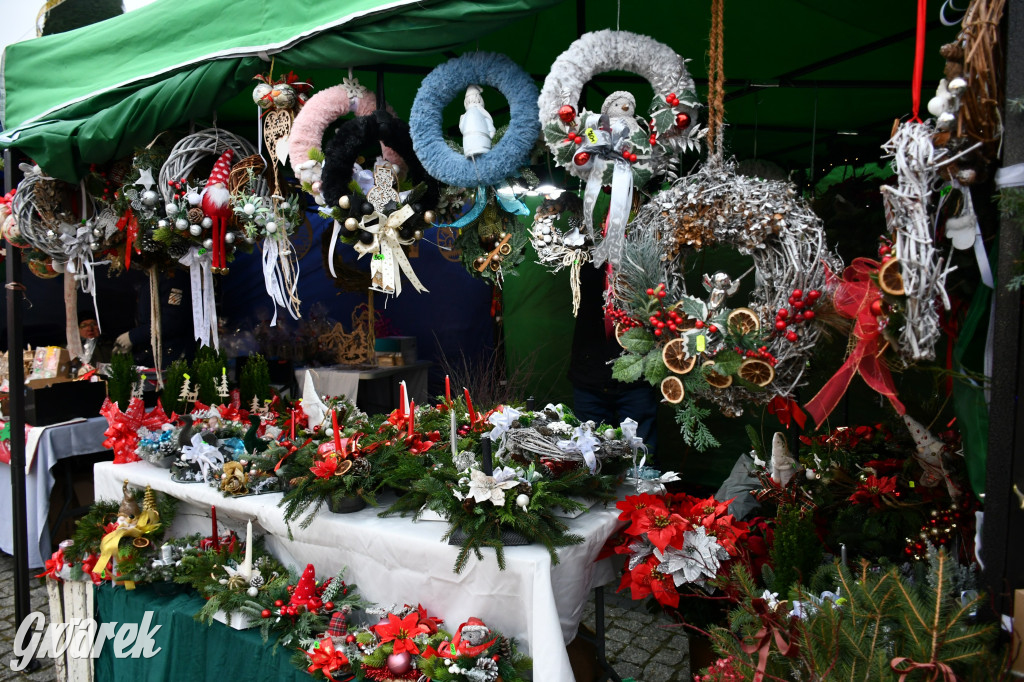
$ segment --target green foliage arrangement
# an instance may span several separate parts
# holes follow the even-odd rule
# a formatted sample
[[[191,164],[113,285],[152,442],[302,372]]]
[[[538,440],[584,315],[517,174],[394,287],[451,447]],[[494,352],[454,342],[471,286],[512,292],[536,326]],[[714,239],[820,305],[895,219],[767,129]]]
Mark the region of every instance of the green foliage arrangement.
[[[269,369],[266,358],[262,355],[258,354],[250,354],[242,370],[239,382],[241,406],[248,408],[251,404],[254,396],[258,404],[262,405],[264,400],[269,400],[271,396]]]
[[[177,414],[183,414],[186,410],[185,401],[180,398],[180,391],[184,381],[184,376],[189,373],[188,362],[183,358],[178,358],[165,370],[164,379],[164,389],[161,395],[161,404],[168,413],[173,412]]]
[[[136,371],[131,354],[121,353],[114,353],[111,357],[111,361],[107,373],[107,386],[108,396],[112,402],[116,402],[119,408],[123,411],[127,410],[131,398],[132,388],[140,378],[140,374]]]

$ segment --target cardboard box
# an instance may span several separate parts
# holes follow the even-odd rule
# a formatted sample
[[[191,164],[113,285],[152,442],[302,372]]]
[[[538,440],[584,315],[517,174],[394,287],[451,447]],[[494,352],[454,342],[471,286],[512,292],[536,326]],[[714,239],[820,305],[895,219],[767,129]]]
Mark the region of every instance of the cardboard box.
[[[66,349],[54,346],[37,348],[34,355],[31,371],[27,378],[31,380],[46,379],[52,379],[60,377],[68,377],[70,373],[71,357]]]
[[[399,353],[389,352],[375,352],[376,359],[378,367],[386,367],[403,366],[405,363],[403,356]]]

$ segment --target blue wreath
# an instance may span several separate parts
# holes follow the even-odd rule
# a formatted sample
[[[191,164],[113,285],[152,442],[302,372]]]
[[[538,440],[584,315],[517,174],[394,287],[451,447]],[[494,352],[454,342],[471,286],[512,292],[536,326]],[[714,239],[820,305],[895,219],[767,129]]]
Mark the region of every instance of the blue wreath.
[[[517,174],[519,168],[528,164],[530,152],[540,133],[538,90],[531,77],[512,60],[503,54],[475,52],[451,60],[435,68],[423,80],[415,98],[410,115],[409,124],[415,152],[426,171],[432,176],[449,185],[461,187],[494,186]],[[471,161],[449,147],[444,138],[442,124],[443,108],[472,84],[489,85],[499,90],[508,102],[512,121],[507,131],[490,151]]]

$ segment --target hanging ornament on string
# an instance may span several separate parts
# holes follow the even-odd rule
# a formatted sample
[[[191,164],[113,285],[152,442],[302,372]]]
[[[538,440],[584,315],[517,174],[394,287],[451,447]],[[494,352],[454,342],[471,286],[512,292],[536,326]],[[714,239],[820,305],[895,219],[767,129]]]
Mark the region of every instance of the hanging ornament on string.
[[[308,98],[308,92],[313,88],[310,83],[301,81],[292,71],[284,77],[276,80],[272,78],[273,62],[270,72],[267,76],[259,75],[254,78],[262,82],[254,88],[253,99],[259,108],[262,124],[258,130],[261,140],[259,147],[262,151],[263,141],[272,162],[274,178],[274,194],[280,194],[280,188],[277,165],[287,163],[290,136],[296,114]]]

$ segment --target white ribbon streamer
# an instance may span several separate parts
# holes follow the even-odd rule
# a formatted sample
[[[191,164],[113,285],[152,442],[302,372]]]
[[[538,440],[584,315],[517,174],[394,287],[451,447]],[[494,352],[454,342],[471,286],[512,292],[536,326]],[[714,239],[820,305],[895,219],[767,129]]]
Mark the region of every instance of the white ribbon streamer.
[[[204,482],[209,481],[209,470],[214,467],[223,467],[225,460],[224,455],[215,447],[203,441],[200,434],[193,434],[190,446],[183,446],[181,450],[181,460],[186,463],[194,463],[199,464]]]
[[[626,226],[632,202],[633,188],[633,178],[631,164],[621,155],[629,146],[630,131],[626,122],[619,118],[609,121],[606,116],[591,116],[587,118],[583,144],[579,148],[576,154],[587,153],[591,158],[578,169],[586,172],[587,182],[584,194],[584,222],[586,230],[594,237],[593,213],[599,194],[604,183],[604,176],[608,161],[613,164],[611,200],[609,206],[608,225],[604,239],[593,252],[593,261],[596,267],[608,261],[615,267],[619,264],[624,243]]]
[[[600,444],[598,439],[587,429],[581,426],[575,428],[572,440],[561,440],[557,442],[558,448],[564,452],[581,454],[591,473],[596,475],[597,469],[597,460],[594,448]]]
[[[510,428],[513,422],[517,420],[523,413],[511,407],[506,405],[501,412],[495,412],[490,415],[487,421],[495,427],[488,434],[493,443],[498,441],[499,445],[495,454],[496,459],[505,451],[505,435]]]
[[[268,236],[265,240],[262,255],[262,263],[265,286],[268,294],[275,304],[273,317],[270,326],[276,326],[278,306],[284,308],[293,319],[299,319],[298,309],[298,301],[296,293],[298,270],[298,263],[294,262],[294,276],[292,272],[291,254],[292,250],[285,234]],[[286,245],[282,248],[282,239]]]
[[[216,306],[211,266],[211,254],[205,250],[201,255],[198,248],[194,246],[178,261],[190,269],[192,307],[195,338],[203,345],[212,346],[215,350],[219,350],[219,342],[217,324]]]
[[[360,258],[367,254],[372,254],[371,269],[371,288],[388,294],[401,295],[401,272],[405,274],[415,289],[420,292],[429,291],[418,279],[401,245],[413,242],[399,239],[398,231],[402,224],[415,214],[411,206],[407,205],[387,217],[375,211],[362,219],[360,227],[374,235],[374,240],[369,244],[357,243],[353,246]]]
[[[78,325],[79,321],[77,307],[77,286],[80,282],[82,291],[92,297],[97,328],[102,332],[98,308],[94,266],[104,264],[109,264],[110,260],[95,262],[91,246],[92,236],[92,223],[90,222],[77,228],[74,234],[61,233],[60,239],[67,258],[65,273],[65,300],[67,321],[66,326],[69,355],[78,358],[84,357]]]

